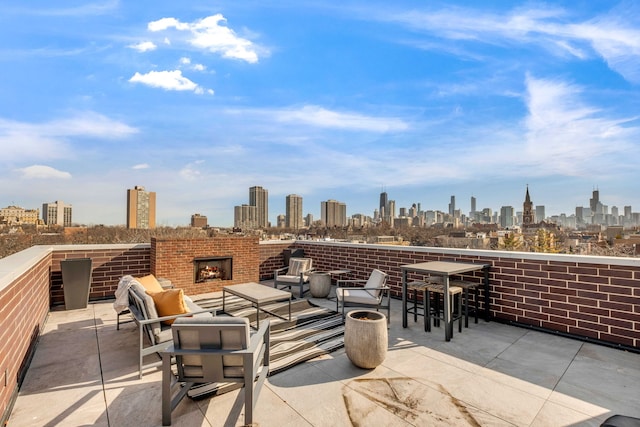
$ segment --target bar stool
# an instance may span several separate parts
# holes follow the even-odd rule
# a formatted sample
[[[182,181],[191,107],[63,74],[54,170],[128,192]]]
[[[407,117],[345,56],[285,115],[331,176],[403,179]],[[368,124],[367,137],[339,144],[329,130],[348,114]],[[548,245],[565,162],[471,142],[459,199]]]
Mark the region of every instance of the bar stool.
[[[417,322],[417,315],[424,316],[424,295],[423,298],[422,312],[419,312],[418,301],[418,294],[420,293],[424,294],[424,289],[427,285],[427,283],[423,281],[413,281],[406,284],[407,290],[407,299],[409,302],[409,297],[412,293],[413,296],[410,301],[413,303],[413,306],[407,308],[406,312],[414,315],[414,322]]]
[[[441,317],[439,308],[440,302],[440,296],[444,297],[444,285],[431,283],[425,287],[425,330],[429,332],[431,331],[431,318],[434,318],[434,326],[439,326],[439,321],[444,319],[444,301],[443,302],[443,312]],[[462,311],[462,305],[463,289],[458,286],[449,286],[450,310],[452,314],[451,322],[459,321],[459,332],[462,333],[462,320],[463,316]],[[454,302],[457,297],[457,312],[453,313]],[[431,309],[431,294],[433,294],[434,300],[434,310]]]
[[[463,288],[464,294],[464,307],[465,327],[468,328],[468,321],[469,299],[469,290],[473,290],[474,294],[474,311],[475,323],[478,324],[478,314],[479,310],[478,306],[479,302],[479,290],[478,290],[480,283],[463,280],[451,280],[449,285]]]

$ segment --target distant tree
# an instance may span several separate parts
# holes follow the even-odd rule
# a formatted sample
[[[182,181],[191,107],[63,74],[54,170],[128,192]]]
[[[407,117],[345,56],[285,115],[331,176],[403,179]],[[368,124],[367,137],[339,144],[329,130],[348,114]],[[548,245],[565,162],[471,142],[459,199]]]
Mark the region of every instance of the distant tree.
[[[512,251],[516,251],[520,249],[522,245],[522,241],[519,236],[514,233],[506,233],[502,240],[499,244],[499,249],[503,250]]]

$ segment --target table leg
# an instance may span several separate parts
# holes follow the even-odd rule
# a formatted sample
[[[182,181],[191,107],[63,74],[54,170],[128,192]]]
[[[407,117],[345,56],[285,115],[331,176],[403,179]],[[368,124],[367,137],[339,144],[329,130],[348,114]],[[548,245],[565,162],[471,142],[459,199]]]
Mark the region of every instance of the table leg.
[[[256,329],[260,330],[259,329],[259,315],[260,311],[259,307],[259,303],[260,302],[256,303],[257,313],[256,325]]]
[[[484,267],[484,305],[485,311],[484,316],[487,323],[490,319],[490,293],[489,295],[490,290],[489,281],[489,266]]]
[[[443,311],[444,315],[445,333],[445,337],[446,341],[450,341],[452,336],[453,330],[453,326],[451,320],[452,315],[450,310],[451,310],[449,290],[449,276],[444,274],[443,279],[443,288],[444,296],[443,294],[444,304]]]
[[[291,321],[291,297],[289,297],[288,313],[289,317],[289,321]]]
[[[225,301],[226,291],[223,287],[223,301],[222,312],[225,313],[226,313],[225,308]]]
[[[402,273],[402,322],[403,328],[407,328],[407,270],[403,270]]]

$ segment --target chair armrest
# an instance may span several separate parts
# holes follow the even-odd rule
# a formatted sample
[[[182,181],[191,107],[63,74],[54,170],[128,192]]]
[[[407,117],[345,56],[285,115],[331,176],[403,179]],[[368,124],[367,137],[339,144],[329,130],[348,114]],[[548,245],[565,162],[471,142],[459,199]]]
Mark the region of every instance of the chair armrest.
[[[284,267],[280,268],[275,270],[274,273],[274,278],[276,278],[277,280],[278,275],[285,275],[287,270],[290,268],[287,266]]]
[[[358,286],[359,287],[340,287],[341,290],[367,290],[365,291],[374,290],[390,290],[391,288],[386,286],[373,288],[366,288]]]
[[[214,308],[206,309],[180,314],[160,317],[152,319],[145,319],[139,320],[139,324],[142,325],[150,324],[160,322],[167,320],[176,319],[182,317],[189,317],[198,314],[206,313],[210,313],[215,317],[218,309]]]
[[[256,350],[260,342],[260,339],[263,338],[265,343],[269,346],[270,326],[270,320],[264,320],[256,333],[250,336],[250,344],[247,349],[249,351],[252,353]]]
[[[367,282],[367,280],[365,279],[340,279],[338,280],[337,281],[337,287],[345,287],[340,285],[343,283],[350,284],[362,283],[360,284],[363,284]],[[349,288],[356,289],[360,288],[363,286],[358,287],[354,287],[352,286]]]

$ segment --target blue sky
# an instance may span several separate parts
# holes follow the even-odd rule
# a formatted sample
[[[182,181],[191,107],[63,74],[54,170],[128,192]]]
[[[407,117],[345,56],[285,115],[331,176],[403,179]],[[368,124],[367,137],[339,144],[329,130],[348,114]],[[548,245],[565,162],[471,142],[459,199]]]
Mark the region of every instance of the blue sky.
[[[38,1],[0,1],[0,67],[0,204],[36,208],[59,199],[73,205],[73,221],[88,224],[125,224],[126,189],[139,185],[157,193],[158,225],[187,225],[193,212],[208,216],[210,226],[232,226],[234,206],[248,203],[248,187],[258,185],[268,189],[270,221],[284,213],[286,194],[302,195],[305,212],[319,219],[321,201],[335,199],[347,204],[347,214],[373,214],[383,188],[399,209],[420,202],[423,209],[447,210],[451,194],[464,214],[470,210],[470,196],[476,196],[478,209],[510,205],[521,211],[527,184],[534,204],[546,206],[547,215],[574,212],[575,206],[588,206],[592,190],[598,187],[603,204],[639,210],[640,84],[640,7],[638,3],[588,0],[532,2],[490,1],[255,1]]]

